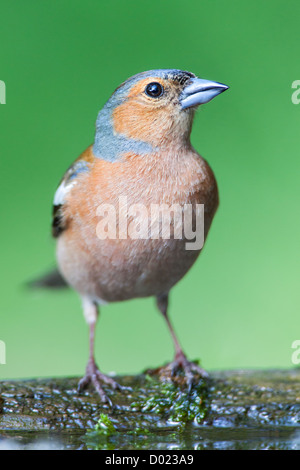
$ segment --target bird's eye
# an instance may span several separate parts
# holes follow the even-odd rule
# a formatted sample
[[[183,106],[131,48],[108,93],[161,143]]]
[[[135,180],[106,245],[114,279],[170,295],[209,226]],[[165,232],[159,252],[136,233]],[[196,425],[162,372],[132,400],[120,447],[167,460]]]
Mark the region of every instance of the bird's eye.
[[[153,98],[157,98],[161,96],[163,94],[164,90],[161,84],[156,82],[151,82],[153,83],[148,84],[145,89],[145,93],[149,96]]]

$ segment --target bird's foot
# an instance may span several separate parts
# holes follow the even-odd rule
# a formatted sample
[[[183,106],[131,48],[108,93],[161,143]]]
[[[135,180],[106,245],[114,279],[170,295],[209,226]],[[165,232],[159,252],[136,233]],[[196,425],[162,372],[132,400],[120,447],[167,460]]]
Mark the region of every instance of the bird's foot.
[[[126,388],[118,384],[115,380],[108,376],[100,372],[94,360],[90,359],[87,365],[86,369],[86,373],[84,377],[79,381],[78,388],[79,392],[83,391],[88,385],[92,385],[100,397],[103,403],[107,403],[112,407],[112,402],[103,389],[102,384],[104,383],[108,385],[115,390],[122,390]]]
[[[148,372],[158,374],[162,380],[171,380],[179,385],[187,385],[189,391],[191,390],[192,386],[197,384],[200,379],[206,378],[210,377],[208,373],[194,362],[189,361],[183,353],[178,353],[173,361],[164,366],[157,369]]]
[[[198,383],[200,379],[204,378],[208,378],[208,373],[196,363],[188,360],[184,354],[178,356],[168,365],[170,369],[171,373],[171,377],[176,379],[176,377],[182,377],[182,371],[183,373],[183,378],[188,387],[188,390],[191,390],[192,386]]]

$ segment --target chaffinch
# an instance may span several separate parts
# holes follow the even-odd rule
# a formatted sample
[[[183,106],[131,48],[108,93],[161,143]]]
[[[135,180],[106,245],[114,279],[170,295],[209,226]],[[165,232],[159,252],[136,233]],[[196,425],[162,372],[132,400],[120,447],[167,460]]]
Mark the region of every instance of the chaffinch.
[[[204,204],[204,240],[207,234],[218,205],[218,193],[216,180],[209,164],[191,147],[190,136],[195,109],[227,89],[227,85],[198,78],[192,73],[173,69],[145,71],[130,78],[118,87],[98,114],[94,143],[84,151],[66,172],[58,187],[54,198],[52,232],[57,241],[57,259],[59,270],[66,282],[80,294],[84,315],[89,326],[90,350],[85,376],[79,383],[80,390],[91,383],[103,401],[109,401],[103,387],[103,383],[115,388],[120,387],[113,379],[100,372],[94,359],[94,333],[100,305],[105,303],[149,296],[156,297],[158,308],[167,322],[175,346],[175,358],[168,366],[173,375],[181,368],[190,382],[195,375],[206,376],[205,371],[187,359],[177,339],[167,314],[169,291],[185,274],[195,261],[202,248],[186,250],[187,236],[174,237],[176,221],[171,216],[168,225],[170,236],[162,236],[161,224],[156,236],[149,236],[149,227],[146,219],[147,236],[139,236],[139,227],[144,224],[146,216],[144,209],[153,215],[151,211],[154,206],[168,208],[175,204],[182,209],[191,205],[193,216],[193,227],[195,227],[195,212],[197,205]],[[149,226],[161,223],[161,214],[156,213]],[[135,210],[127,211],[134,206]]]

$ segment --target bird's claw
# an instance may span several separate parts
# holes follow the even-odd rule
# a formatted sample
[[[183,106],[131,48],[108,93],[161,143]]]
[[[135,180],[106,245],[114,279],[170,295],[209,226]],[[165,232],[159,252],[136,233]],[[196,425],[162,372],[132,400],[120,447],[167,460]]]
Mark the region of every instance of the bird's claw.
[[[102,373],[101,373],[94,361],[89,361],[86,369],[86,373],[84,377],[79,381],[78,388],[78,392],[83,391],[87,386],[91,384],[100,397],[103,403],[107,403],[112,407],[112,402],[105,392],[102,386],[103,383],[107,384],[114,390],[118,390],[122,391],[128,388],[119,385],[114,379]]]
[[[180,355],[177,355],[173,361],[162,367],[152,372],[158,373],[161,378],[171,380],[181,385],[186,385],[189,393],[191,391],[192,387],[198,383],[199,379],[204,378],[204,379],[209,377],[209,374],[203,369],[195,363],[188,360],[184,354]]]
[[[197,384],[200,378],[208,378],[209,376],[207,372],[202,368],[195,363],[187,360],[188,359],[184,356],[176,359],[170,364],[171,368],[171,376],[174,377],[181,371],[183,371],[186,382],[187,387],[189,393],[193,386]]]
[[[191,361],[187,361],[189,360],[184,356],[179,356],[179,358],[175,358],[174,361],[169,364],[171,368],[172,375],[175,375],[178,371],[183,370],[186,376],[195,374],[200,376],[202,378],[206,378],[209,376],[207,372],[202,368],[195,363]]]

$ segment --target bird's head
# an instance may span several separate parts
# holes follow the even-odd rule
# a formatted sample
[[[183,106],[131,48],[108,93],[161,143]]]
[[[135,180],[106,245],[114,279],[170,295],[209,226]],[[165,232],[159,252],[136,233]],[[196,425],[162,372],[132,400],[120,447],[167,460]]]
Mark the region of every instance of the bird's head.
[[[113,161],[119,158],[127,152],[139,153],[149,153],[171,145],[185,145],[189,140],[194,112],[199,105],[206,103],[227,89],[226,85],[220,83],[198,78],[190,72],[172,69],[161,69],[141,73],[130,78],[118,87],[99,113],[96,124],[96,134],[94,148],[94,155]]]

